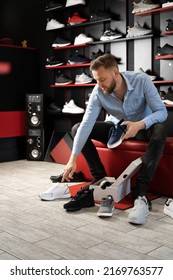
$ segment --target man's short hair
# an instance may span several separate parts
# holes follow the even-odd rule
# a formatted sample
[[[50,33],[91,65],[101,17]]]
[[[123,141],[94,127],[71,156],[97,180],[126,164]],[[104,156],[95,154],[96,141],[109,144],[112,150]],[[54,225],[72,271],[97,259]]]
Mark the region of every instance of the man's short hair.
[[[106,69],[114,67],[118,68],[118,64],[115,58],[112,54],[108,53],[104,54],[100,56],[91,62],[90,68],[91,72],[93,70],[97,70],[102,66]]]

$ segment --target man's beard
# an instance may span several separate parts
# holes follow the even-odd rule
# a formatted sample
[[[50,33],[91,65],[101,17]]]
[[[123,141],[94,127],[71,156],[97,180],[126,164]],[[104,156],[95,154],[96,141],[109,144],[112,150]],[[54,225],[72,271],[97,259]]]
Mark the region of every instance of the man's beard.
[[[106,94],[111,94],[113,92],[116,85],[115,81],[112,79],[112,81],[110,85],[107,89],[102,88],[105,95]]]

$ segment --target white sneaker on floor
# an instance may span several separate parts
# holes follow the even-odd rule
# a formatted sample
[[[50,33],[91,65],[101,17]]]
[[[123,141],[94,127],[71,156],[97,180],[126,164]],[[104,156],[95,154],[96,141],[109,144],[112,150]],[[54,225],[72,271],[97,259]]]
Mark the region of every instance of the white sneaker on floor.
[[[70,198],[71,196],[68,186],[68,184],[64,183],[56,183],[58,184],[54,184],[53,187],[51,187],[46,191],[39,194],[39,195],[42,200],[49,201],[56,200],[54,199]]]
[[[75,104],[73,99],[68,102],[70,103],[66,103],[63,108],[62,111],[63,113],[78,114],[84,113],[84,109],[80,107],[79,107]]]
[[[136,224],[143,224],[145,223],[149,213],[149,209],[147,199],[145,196],[139,196],[134,202],[134,206],[131,211],[128,218],[129,223]]]
[[[173,199],[172,198],[168,198],[165,203],[164,208],[164,214],[165,214],[171,217],[172,219],[173,217]]]

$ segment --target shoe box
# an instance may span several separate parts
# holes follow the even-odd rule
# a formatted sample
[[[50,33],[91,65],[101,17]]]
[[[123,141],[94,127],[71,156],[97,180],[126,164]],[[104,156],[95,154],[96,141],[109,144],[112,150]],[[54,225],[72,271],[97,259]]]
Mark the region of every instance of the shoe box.
[[[137,171],[139,169],[142,162],[141,157],[140,157],[130,163],[128,167],[122,172],[120,176],[116,179],[113,177],[105,177],[98,181],[94,184],[90,185],[90,189],[94,189],[94,197],[95,203],[100,203],[103,197],[107,197],[107,195],[112,195],[113,199],[114,197],[114,202],[116,203],[123,199],[124,197],[130,193],[131,189],[131,178]],[[106,180],[112,184],[104,189],[100,188],[100,183],[104,180]]]

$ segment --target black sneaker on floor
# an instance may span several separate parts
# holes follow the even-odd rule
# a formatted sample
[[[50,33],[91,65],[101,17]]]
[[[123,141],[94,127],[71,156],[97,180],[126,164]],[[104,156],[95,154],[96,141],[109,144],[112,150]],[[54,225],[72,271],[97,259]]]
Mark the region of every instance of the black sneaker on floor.
[[[95,204],[93,194],[94,189],[84,190],[86,189],[80,189],[82,190],[78,191],[76,195],[67,203],[62,207],[68,211],[78,211],[82,209],[82,208],[86,208],[95,206]]]
[[[73,175],[73,179],[70,180],[70,182],[82,182],[86,181],[82,172],[80,170],[79,172],[75,172]],[[51,176],[50,179],[53,183],[61,182],[62,181],[63,173],[62,174],[55,176]],[[67,182],[66,180],[65,182]]]
[[[122,120],[118,122],[116,126],[115,125],[110,128],[109,137],[108,144],[107,142],[107,147],[111,149],[116,147],[121,144],[122,140],[123,137],[126,131],[127,127],[126,125],[122,125],[120,124],[124,121],[122,118]]]

